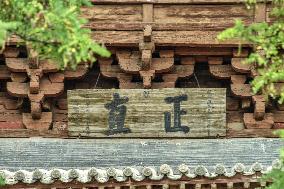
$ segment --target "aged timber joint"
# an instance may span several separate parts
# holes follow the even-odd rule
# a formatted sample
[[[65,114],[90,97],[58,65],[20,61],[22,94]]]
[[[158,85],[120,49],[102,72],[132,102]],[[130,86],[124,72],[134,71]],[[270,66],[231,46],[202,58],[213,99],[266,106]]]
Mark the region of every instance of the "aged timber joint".
[[[215,78],[220,79],[230,80],[231,84],[230,88],[233,96],[241,100],[241,107],[244,111],[242,120],[246,129],[255,129],[259,128],[264,129],[271,129],[274,124],[273,115],[270,113],[266,113],[265,102],[264,98],[260,95],[253,95],[252,91],[251,86],[248,81],[256,76],[256,69],[254,65],[246,64],[243,62],[249,53],[247,49],[244,49],[240,52],[235,48],[232,53],[231,64],[222,64],[222,58],[220,62],[215,58],[209,58],[208,60],[209,68],[210,72]],[[253,113],[249,112],[245,112],[252,107]]]
[[[274,123],[273,114],[269,113],[266,113],[265,108],[265,100],[263,96],[259,95],[255,96],[252,97],[252,98],[254,106],[254,113],[246,113],[244,114],[244,118],[245,124],[247,128],[268,128],[268,129],[272,128],[272,127]]]
[[[118,48],[120,50],[115,50],[114,53],[116,55],[115,59],[117,59],[118,65],[112,65],[113,59],[105,60],[99,60],[101,72],[104,77],[115,78],[119,81],[119,87],[124,89],[137,88],[174,88],[178,78],[190,77],[193,73],[195,62],[187,61],[192,57],[182,57],[181,65],[174,65],[174,49],[163,50],[165,49],[157,50],[153,35],[154,19],[154,6],[152,3],[142,4],[143,19],[141,19],[143,27],[138,29],[142,32],[138,34],[139,39],[138,44],[139,50],[133,50]],[[142,80],[142,82],[133,82],[133,77],[139,76]],[[163,82],[155,82],[155,77],[162,77]],[[160,55],[157,57],[153,57],[153,53]]]
[[[60,96],[64,91],[64,80],[79,78],[83,76],[87,71],[87,67],[84,65],[79,65],[78,71],[75,72],[67,69],[65,72],[59,72],[55,63],[48,60],[40,60],[37,55],[32,49],[28,48],[27,52],[28,56],[27,58],[18,58],[19,54],[19,49],[14,49],[7,47],[5,54],[5,61],[6,63],[5,68],[10,71],[9,77],[12,81],[7,82],[7,92],[13,97],[17,97],[19,102],[23,102],[23,99],[28,99],[30,104],[30,113],[22,113],[22,120],[23,124],[27,129],[43,131],[52,127],[53,117],[51,99]],[[23,104],[18,104],[19,109]]]
[[[132,131],[128,128],[125,128],[124,125],[125,120],[126,116],[127,108],[124,104],[128,102],[129,101],[128,97],[121,97],[120,99],[120,95],[118,93],[114,93],[112,102],[105,104],[105,108],[109,110],[109,116],[108,120],[109,126],[109,130],[107,131],[107,135],[110,135],[122,133],[128,133]]]
[[[142,62],[140,51],[130,50],[119,50],[115,52],[118,65],[113,65],[114,58],[106,59],[100,59],[99,62],[100,66],[100,70],[103,76],[110,78],[116,78],[119,82],[119,88],[123,89],[142,88],[174,88],[178,78],[183,78],[187,77],[192,76],[194,69],[194,60],[190,57],[181,57],[181,65],[174,65],[174,50],[158,50],[159,58],[152,58],[152,52],[150,59],[146,58],[149,54],[147,55],[145,54]],[[153,82],[154,76],[161,76],[163,80],[162,82]],[[133,82],[133,78],[138,75],[138,76],[142,77],[142,82]],[[151,65],[148,70],[142,68],[142,63],[144,60],[144,65]]]
[[[152,41],[152,26],[150,25],[146,25],[144,29],[144,35],[143,37],[144,41],[139,44],[139,47],[141,55],[141,67],[139,73],[143,80],[143,84],[144,88],[151,88],[152,79],[153,79],[155,75],[155,71],[152,67],[152,53],[153,53],[155,49],[155,45]]]
[[[169,97],[165,98],[165,102],[169,104],[172,104],[173,102],[174,108],[174,125],[172,128],[171,123],[171,113],[169,112],[165,112],[164,114],[165,124],[165,128],[166,132],[174,132],[181,131],[185,133],[188,133],[190,129],[186,126],[182,126],[181,123],[181,116],[186,114],[187,113],[186,110],[182,109],[181,108],[181,103],[182,101],[186,101],[188,100],[188,96],[186,95],[179,95],[181,96]]]

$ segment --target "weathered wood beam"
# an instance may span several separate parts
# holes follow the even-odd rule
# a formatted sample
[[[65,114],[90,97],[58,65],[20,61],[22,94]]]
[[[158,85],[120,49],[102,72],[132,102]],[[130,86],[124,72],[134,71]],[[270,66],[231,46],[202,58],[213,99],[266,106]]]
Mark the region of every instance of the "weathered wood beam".
[[[175,50],[175,55],[182,56],[231,56],[232,54],[232,49],[229,47],[210,47],[206,46],[208,47],[196,47],[198,48],[190,47],[176,47]]]
[[[67,131],[59,131],[49,130],[43,131],[24,129],[16,129],[10,130],[12,129],[0,129],[0,137],[3,138],[14,138],[12,137],[21,138],[39,137],[56,138],[68,138],[68,136]],[[15,115],[14,118],[15,120]]]
[[[255,128],[257,129],[246,129],[238,130],[228,129],[227,133],[227,137],[230,138],[245,138],[243,137],[254,138],[264,137],[267,138],[277,138],[279,137],[272,132],[277,131],[274,129],[261,129]]]
[[[90,0],[95,4],[140,4],[144,3],[163,4],[174,4],[172,3],[179,4],[237,4],[247,2],[244,0],[209,0],[211,1],[205,0]]]
[[[232,22],[225,22],[225,20],[222,22],[215,22],[217,23],[209,22],[205,22],[199,23],[201,22],[180,23],[151,23],[151,24],[153,31],[196,31],[200,30],[211,31],[221,31],[229,27],[231,27],[235,24]],[[125,23],[103,22],[96,22],[91,20],[84,26],[87,28],[95,30],[99,30],[110,31],[114,30],[119,31],[137,31],[142,30],[146,26],[144,25],[149,25],[149,23],[145,23],[135,22],[125,24]],[[243,20],[245,24],[248,24],[252,22],[246,19]]]
[[[239,40],[219,41],[217,39],[217,35],[220,33],[216,31],[152,31],[152,40],[155,44],[157,46],[206,46],[210,45],[212,47],[235,47],[239,45]],[[93,39],[98,42],[108,45],[115,46],[138,46],[143,39],[143,31],[94,31],[92,34]],[[248,46],[249,44],[244,43],[243,46]]]

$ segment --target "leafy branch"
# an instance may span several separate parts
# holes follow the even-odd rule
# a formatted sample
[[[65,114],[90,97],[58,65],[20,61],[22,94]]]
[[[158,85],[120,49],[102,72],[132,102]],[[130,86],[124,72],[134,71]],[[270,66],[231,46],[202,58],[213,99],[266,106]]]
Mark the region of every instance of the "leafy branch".
[[[261,93],[265,95],[270,96],[274,98],[279,98],[279,103],[282,103],[284,100],[284,92],[283,88],[280,88],[275,84],[284,80],[284,57],[283,53],[284,45],[284,0],[272,0],[273,6],[271,15],[274,20],[272,23],[260,22],[262,23],[254,23],[250,25],[246,26],[241,20],[237,20],[235,26],[224,31],[218,36],[219,41],[220,40],[237,39],[241,41],[246,41],[252,44],[254,48],[254,52],[250,54],[245,63],[250,64],[255,64],[257,69],[258,74],[251,83],[254,93]],[[248,7],[257,6],[256,0],[248,0]]]
[[[92,63],[96,61],[95,55],[106,57],[110,57],[110,52],[93,40],[91,30],[83,27],[88,21],[80,16],[81,12],[79,7],[83,6],[92,6],[88,0],[1,0],[0,3],[1,10],[0,15],[0,45],[4,46],[6,40],[12,35],[19,36],[25,43],[36,51],[42,59],[53,59],[58,64],[59,68],[64,69],[68,67],[75,69],[78,64],[84,62],[88,62]]]
[[[0,174],[0,187],[1,187],[5,186],[6,182],[5,184],[5,180]]]
[[[262,93],[263,95],[270,96],[273,98],[277,98],[280,104],[284,101],[284,89],[277,86],[276,83],[284,81],[284,54],[283,56],[284,48],[284,0],[272,0],[272,4],[273,8],[271,14],[273,21],[272,23],[260,22],[262,23],[254,23],[247,26],[241,21],[237,19],[235,26],[224,31],[217,37],[220,40],[236,39],[242,41],[246,41],[252,44],[254,48],[254,52],[250,54],[245,63],[254,65],[257,69],[258,74],[251,83],[254,93]],[[279,169],[274,169],[262,178],[264,181],[273,182],[267,189],[282,189],[284,185],[284,173],[282,165],[280,165]],[[247,8],[257,7],[257,0],[247,0]],[[283,165],[284,159],[284,149],[281,150],[281,162]],[[284,131],[280,131],[279,133],[282,138],[284,138]]]

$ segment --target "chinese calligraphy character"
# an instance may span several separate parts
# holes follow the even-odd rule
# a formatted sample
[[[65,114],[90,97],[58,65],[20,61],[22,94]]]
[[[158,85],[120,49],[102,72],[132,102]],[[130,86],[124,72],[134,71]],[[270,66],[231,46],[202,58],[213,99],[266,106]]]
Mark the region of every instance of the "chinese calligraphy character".
[[[181,110],[180,103],[183,101],[187,101],[188,98],[187,95],[179,95],[181,96],[169,97],[165,98],[165,102],[169,104],[173,103],[174,107],[174,125],[175,126],[171,127],[171,113],[169,112],[164,112],[165,124],[165,128],[166,132],[172,132],[183,131],[184,133],[188,133],[190,129],[186,126],[182,126],[181,123],[181,115],[185,115],[186,113],[186,111],[182,109]]]
[[[109,130],[107,131],[107,135],[111,135],[121,133],[128,133],[132,131],[128,128],[125,128],[124,125],[126,114],[127,107],[124,105],[123,104],[127,103],[129,101],[128,97],[119,97],[121,96],[117,93],[114,93],[113,96],[113,100],[109,103],[105,104],[105,108],[109,110],[109,120],[108,118],[109,126]]]

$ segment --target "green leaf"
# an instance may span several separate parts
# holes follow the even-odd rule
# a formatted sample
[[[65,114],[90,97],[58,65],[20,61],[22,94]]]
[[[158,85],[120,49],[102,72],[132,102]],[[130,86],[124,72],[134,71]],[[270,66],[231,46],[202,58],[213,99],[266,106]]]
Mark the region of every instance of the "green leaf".
[[[6,183],[4,177],[0,175],[0,187],[6,186],[5,185]]]
[[[83,62],[88,62],[93,65],[96,56],[109,57],[110,53],[106,48],[100,45],[93,40],[91,36],[91,31],[82,27],[88,21],[80,16],[81,6],[91,6],[91,2],[87,0],[7,0],[2,0],[0,3],[1,10],[0,15],[0,20],[3,20],[0,24],[0,44],[4,44],[7,36],[13,34],[18,36],[39,54],[40,59],[50,59],[57,63],[59,68],[64,69],[68,67],[72,68],[76,68],[77,65]],[[16,27],[14,27],[13,23],[17,23]]]

